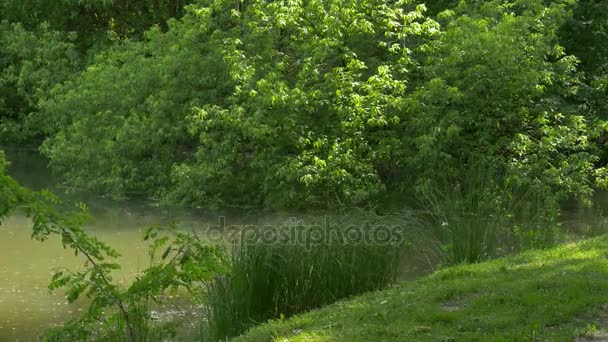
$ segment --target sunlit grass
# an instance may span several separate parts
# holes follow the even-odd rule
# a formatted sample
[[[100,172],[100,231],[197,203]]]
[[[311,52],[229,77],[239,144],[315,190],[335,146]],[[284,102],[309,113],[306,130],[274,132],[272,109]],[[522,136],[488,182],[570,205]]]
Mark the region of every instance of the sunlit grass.
[[[240,337],[236,341],[367,341],[374,340],[391,341],[463,341],[486,340],[518,341],[525,340],[552,341],[572,341],[577,336],[604,333],[608,327],[606,304],[608,304],[608,236],[543,251],[533,251],[514,256],[471,265],[459,265],[445,269],[414,282],[407,282],[383,291],[374,292],[284,321],[274,321],[259,327]]]

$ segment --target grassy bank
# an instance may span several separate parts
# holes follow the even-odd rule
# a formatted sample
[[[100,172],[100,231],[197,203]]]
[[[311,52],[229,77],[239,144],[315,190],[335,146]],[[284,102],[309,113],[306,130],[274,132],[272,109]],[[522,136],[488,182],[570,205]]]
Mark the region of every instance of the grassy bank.
[[[608,235],[543,251],[531,251],[519,255],[478,264],[457,266],[445,269],[417,281],[404,283],[386,290],[367,294],[282,321],[275,321],[256,327],[236,341],[409,341],[460,341],[483,340],[530,341],[550,340],[555,341],[592,340],[601,336],[608,327]]]

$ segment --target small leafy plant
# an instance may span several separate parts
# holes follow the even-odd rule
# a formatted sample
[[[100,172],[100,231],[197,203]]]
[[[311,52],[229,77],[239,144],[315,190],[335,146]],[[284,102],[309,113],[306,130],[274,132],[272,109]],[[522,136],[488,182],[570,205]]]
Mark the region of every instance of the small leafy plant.
[[[202,287],[200,283],[224,272],[222,248],[206,245],[196,234],[157,227],[151,227],[144,238],[151,241],[149,254],[151,263],[128,287],[119,286],[112,277],[112,273],[121,267],[114,261],[120,254],[106,244],[87,234],[83,227],[88,216],[85,205],[78,205],[77,210],[64,214],[57,207],[62,203],[50,193],[39,193],[32,197],[33,201],[27,207],[27,211],[34,221],[33,238],[43,242],[53,235],[60,236],[63,247],[74,251],[75,255],[83,256],[85,262],[82,268],[78,270],[59,269],[53,276],[49,286],[49,290],[65,289],[68,301],[73,302],[84,296],[90,300],[89,308],[82,317],[68,322],[62,327],[50,329],[43,338],[48,341],[82,340],[111,341],[146,341],[174,335],[175,331],[171,325],[152,322],[150,310],[152,304],[162,304],[167,289],[185,289],[193,296],[200,296]]]

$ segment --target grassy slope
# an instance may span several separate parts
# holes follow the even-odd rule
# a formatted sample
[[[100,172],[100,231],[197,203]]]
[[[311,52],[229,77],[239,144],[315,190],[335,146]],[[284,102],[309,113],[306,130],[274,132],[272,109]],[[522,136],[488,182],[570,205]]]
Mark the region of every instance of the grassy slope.
[[[384,291],[367,294],[283,321],[276,321],[256,327],[236,341],[410,341],[473,341],[477,340],[508,341],[572,341],[578,336],[598,336],[608,324],[608,235],[544,251],[536,251],[480,264],[459,266],[446,269],[414,282],[407,282]]]

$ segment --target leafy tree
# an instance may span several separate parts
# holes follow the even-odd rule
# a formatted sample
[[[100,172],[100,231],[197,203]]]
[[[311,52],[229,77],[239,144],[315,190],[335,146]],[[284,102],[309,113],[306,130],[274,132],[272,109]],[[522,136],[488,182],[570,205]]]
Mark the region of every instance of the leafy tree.
[[[82,340],[109,341],[140,341],[161,340],[175,335],[174,326],[178,324],[152,322],[151,305],[164,303],[167,290],[186,289],[192,296],[192,300],[200,299],[202,292],[202,283],[224,273],[222,248],[205,245],[196,235],[182,232],[167,233],[158,228],[150,228],[145,238],[151,239],[150,254],[151,265],[140,273],[136,279],[125,289],[112,279],[112,272],[121,267],[114,261],[119,254],[110,247],[85,233],[82,229],[83,212],[76,212],[69,215],[61,214],[55,209],[53,197],[46,197],[52,201],[50,207],[47,201],[39,201],[29,208],[33,214],[34,222],[34,238],[43,241],[52,235],[59,235],[62,239],[63,247],[73,250],[76,255],[82,255],[85,260],[84,266],[76,271],[66,269],[55,272],[49,286],[50,290],[65,288],[68,301],[73,302],[84,295],[91,300],[88,309],[81,317],[67,322],[61,327],[49,329],[42,339],[48,341]]]
[[[2,21],[0,27],[0,143],[14,143],[27,141],[44,136],[46,129],[39,121],[37,114],[39,102],[48,97],[53,86],[66,80],[81,68],[82,62],[81,56],[73,42],[75,36],[51,30],[48,25],[43,24],[36,29],[31,31],[26,29],[20,24],[15,24]]]
[[[596,186],[603,185],[605,171],[601,166],[597,142],[604,129],[599,115],[584,108],[587,78],[579,72],[579,60],[561,45],[564,29],[573,19],[576,2],[518,1],[460,2],[452,9],[437,14],[437,22],[424,17],[425,7],[408,1],[311,1],[307,3],[251,1],[246,4],[217,1],[193,4],[182,19],[171,24],[168,33],[156,28],[148,32],[146,41],[124,43],[99,56],[83,74],[56,88],[43,106],[50,137],[43,147],[53,164],[71,183],[104,191],[160,197],[175,202],[196,205],[236,205],[322,207],[370,203],[391,193],[402,196],[416,188],[424,189],[449,175],[447,184],[459,184],[472,164],[481,162],[494,167],[496,188],[513,183],[543,192],[554,208],[560,199],[573,195],[586,201]]]
[[[499,6],[495,3],[487,3],[474,15],[446,12],[442,14],[447,24],[441,38],[428,44],[426,51],[427,59],[422,70],[427,80],[421,84],[410,99],[409,107],[414,114],[408,124],[415,149],[412,167],[421,167],[418,172],[431,179],[436,169],[452,175],[457,179],[467,177],[462,166],[481,159],[520,181],[543,190],[549,198],[557,199],[572,194],[587,198],[592,191],[588,178],[603,173],[603,169],[593,169],[597,156],[592,140],[602,132],[594,117],[587,116],[569,101],[576,96],[581,83],[577,69],[577,58],[567,54],[559,44],[558,33],[564,22],[569,19],[568,7],[558,2],[546,7],[540,2],[515,2],[510,6]],[[470,9],[460,8],[465,13]]]
[[[28,0],[1,0],[0,8],[0,143],[6,144],[23,143],[37,143],[48,134],[48,129],[40,120],[38,109],[40,102],[45,100],[54,86],[62,83],[81,70],[95,54],[106,49],[122,39],[142,39],[145,31],[157,24],[166,31],[170,19],[182,16],[184,6],[188,4],[188,0],[172,1],[152,1],[70,0],[50,1]]]
[[[57,97],[48,101],[46,110],[61,126],[56,136],[48,141],[46,149],[54,164],[79,184],[93,184],[128,192],[168,186],[166,191],[173,200],[197,204],[213,202],[228,204],[315,204],[324,206],[330,202],[363,202],[383,189],[374,165],[388,152],[375,155],[374,149],[390,143],[381,138],[392,134],[388,128],[400,120],[392,114],[405,90],[404,76],[410,63],[407,45],[418,36],[430,34],[438,29],[434,23],[423,18],[423,7],[399,1],[390,5],[381,2],[287,3],[252,2],[245,7],[217,1],[194,9],[165,35],[151,30],[148,42],[127,45],[108,54],[81,76],[60,89]],[[72,168],[76,164],[93,166],[86,171]],[[117,74],[130,75],[118,81]],[[158,124],[170,126],[161,131]],[[100,89],[109,95],[99,96]]]
[[[572,18],[563,26],[560,34],[561,40],[569,53],[576,55],[580,60],[580,69],[582,73],[583,84],[581,85],[580,96],[576,99],[582,109],[587,115],[604,120],[608,119],[608,47],[606,43],[608,36],[608,3],[601,1],[579,0],[574,10]],[[597,141],[602,151],[602,157],[598,165],[605,165],[608,161],[608,148],[605,133]]]
[[[189,157],[194,143],[190,135],[184,118],[193,105],[222,101],[230,86],[230,80],[213,42],[205,42],[202,34],[190,29],[197,22],[191,17],[188,25],[184,23],[166,34],[154,29],[148,33],[149,42],[130,42],[116,47],[97,57],[97,63],[90,67],[77,78],[57,87],[54,95],[45,102],[42,116],[47,119],[45,126],[51,128],[50,138],[44,148],[51,158],[52,165],[64,172],[74,184],[119,193],[152,194],[161,191],[169,182],[169,175],[173,162],[181,161]],[[83,165],[81,170],[73,168],[74,163]]]
[[[106,32],[112,32],[120,37],[142,38],[144,32],[153,26],[158,25],[166,30],[168,26],[167,21],[172,18],[178,18],[183,15],[185,6],[189,4],[190,0],[155,0],[151,1],[137,0],[59,0],[55,1],[33,0],[1,0],[0,5],[0,19],[15,23],[20,23],[27,29],[35,29],[42,23],[46,22],[52,30],[77,33],[79,44],[83,49],[99,43],[99,39],[104,41]]]
[[[594,74],[598,71],[605,73],[608,66],[608,48],[605,43],[608,35],[608,3],[602,1],[586,0],[579,0],[574,8],[572,16],[561,29],[561,40],[569,53],[577,56],[581,61],[581,66],[584,71]]]
[[[92,45],[96,39],[102,38],[98,35],[107,24],[103,21],[108,19],[100,15],[100,10],[111,2],[111,0],[59,0],[55,1],[33,0],[0,0],[0,21],[7,21],[14,24],[19,24],[26,30],[37,30],[41,24],[46,23],[47,27],[52,31],[56,31],[67,33],[71,32],[76,33],[79,42],[83,47]]]

